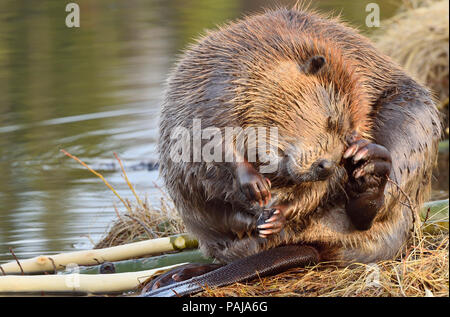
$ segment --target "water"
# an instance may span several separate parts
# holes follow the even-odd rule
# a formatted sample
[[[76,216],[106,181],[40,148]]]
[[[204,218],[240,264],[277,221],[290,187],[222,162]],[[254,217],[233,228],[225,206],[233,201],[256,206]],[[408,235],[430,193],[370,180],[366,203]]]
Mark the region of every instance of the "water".
[[[158,114],[163,95],[163,84],[168,71],[182,48],[204,29],[258,10],[272,1],[225,0],[215,1],[190,0],[162,1],[129,0],[125,1],[97,0],[76,0],[81,9],[81,28],[71,30],[65,26],[65,1],[49,1],[1,0],[0,5],[0,262],[12,259],[7,248],[12,247],[19,258],[91,248],[91,241],[97,242],[115,217],[113,204],[119,202],[100,180],[78,164],[61,153],[61,148],[79,157],[89,165],[96,166],[123,197],[133,199],[119,171],[100,168],[114,162],[113,152],[117,153],[127,166],[156,159],[155,148]],[[364,26],[366,1],[315,1],[323,10],[336,9],[349,21],[367,31]],[[158,203],[161,193],[155,184],[161,184],[156,171],[128,171],[128,176],[141,196],[147,196],[150,202]],[[390,16],[396,7],[395,1],[379,1],[382,18]],[[279,1],[288,4],[295,1]]]

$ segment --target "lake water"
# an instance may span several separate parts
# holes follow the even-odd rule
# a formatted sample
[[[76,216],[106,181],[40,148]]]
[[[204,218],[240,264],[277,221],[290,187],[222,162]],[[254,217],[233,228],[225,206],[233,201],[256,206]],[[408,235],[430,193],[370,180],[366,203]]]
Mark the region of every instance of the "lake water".
[[[65,26],[65,6],[69,1],[49,1],[1,0],[0,5],[0,262],[12,259],[9,253],[10,246],[20,258],[91,248],[91,240],[97,242],[115,217],[114,203],[121,207],[111,191],[94,175],[59,151],[64,149],[80,158],[103,174],[122,196],[132,198],[120,172],[109,168],[114,161],[113,151],[118,154],[127,167],[156,160],[155,149],[159,108],[163,97],[163,84],[167,74],[177,55],[203,29],[259,10],[273,1],[224,0],[214,1],[193,0],[155,1],[133,0],[122,1],[100,0],[77,0],[81,10],[81,28],[69,28]],[[313,5],[325,10],[342,11],[343,17],[364,31],[368,31],[364,25],[366,1],[315,1]],[[127,174],[140,195],[157,204],[161,195],[155,184],[161,184],[157,171],[133,170],[128,169]],[[380,6],[382,19],[391,16],[396,8],[396,1],[376,1]],[[295,1],[278,1],[289,5]]]

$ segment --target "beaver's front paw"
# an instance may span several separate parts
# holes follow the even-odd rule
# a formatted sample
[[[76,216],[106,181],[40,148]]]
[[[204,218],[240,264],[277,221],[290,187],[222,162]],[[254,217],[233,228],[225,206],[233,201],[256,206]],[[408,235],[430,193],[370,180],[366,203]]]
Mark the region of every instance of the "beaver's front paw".
[[[392,162],[390,153],[384,146],[373,143],[365,139],[360,139],[350,145],[343,155],[345,160],[345,165],[350,176],[349,181],[355,183],[352,189],[353,190],[360,193],[368,190],[369,189],[373,190],[377,188],[383,191],[389,174],[391,169]]]
[[[286,219],[284,215],[281,210],[276,208],[264,209],[257,221],[257,227],[258,235],[263,238],[266,238],[267,236],[279,233],[283,228],[286,222]]]
[[[384,204],[384,192],[388,177],[390,173],[392,163],[390,153],[384,146],[373,143],[365,139],[359,139],[350,145],[343,155],[345,162],[344,164],[347,170],[349,177],[348,183],[346,185],[346,191],[349,198],[346,207],[347,213],[357,230],[366,230],[371,227],[374,219]]]
[[[237,177],[241,191],[242,191],[249,201],[259,203],[259,206],[267,205],[270,201],[271,197],[270,189],[271,185],[270,181],[258,172],[248,163],[240,165],[237,169]]]

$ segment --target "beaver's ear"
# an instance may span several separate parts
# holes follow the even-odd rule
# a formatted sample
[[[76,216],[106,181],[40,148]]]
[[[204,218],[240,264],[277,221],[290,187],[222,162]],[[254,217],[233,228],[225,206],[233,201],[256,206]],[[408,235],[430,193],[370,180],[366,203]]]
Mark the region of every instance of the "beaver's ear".
[[[319,56],[314,56],[308,59],[304,64],[300,66],[301,71],[306,74],[310,74],[313,75],[317,73],[322,69],[326,62],[325,58],[322,56],[317,55]]]

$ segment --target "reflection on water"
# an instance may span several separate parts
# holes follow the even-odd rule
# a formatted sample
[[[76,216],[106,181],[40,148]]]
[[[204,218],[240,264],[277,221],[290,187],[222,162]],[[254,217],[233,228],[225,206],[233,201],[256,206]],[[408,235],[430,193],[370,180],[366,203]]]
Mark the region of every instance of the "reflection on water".
[[[113,162],[113,152],[117,152],[126,165],[156,159],[157,119],[167,73],[180,50],[204,29],[261,9],[272,1],[254,0],[225,0],[213,1],[193,0],[155,1],[135,0],[121,1],[101,0],[97,1],[77,0],[81,10],[81,28],[71,30],[65,26],[65,1],[49,1],[2,0],[0,4],[0,261],[10,260],[7,247],[12,247],[20,258],[91,247],[90,239],[97,241],[115,216],[113,206],[114,196],[97,178],[58,151],[63,148],[92,165]],[[365,1],[329,1],[313,2],[324,10],[337,9],[347,19],[364,30]],[[141,195],[148,195],[149,201],[157,202],[160,195],[154,184],[159,184],[157,171],[129,171],[128,175]],[[118,171],[104,171],[104,175],[123,197],[132,197]],[[394,1],[379,1],[382,19],[391,15],[395,7]],[[296,1],[280,1],[281,4],[291,4]]]
[[[78,29],[65,28],[65,1],[17,1],[13,0],[0,2],[0,209],[0,260],[4,260],[10,246],[21,257],[33,256],[37,253],[50,253],[79,248],[91,247],[87,235],[97,241],[113,217],[113,197],[99,180],[58,151],[63,148],[91,164],[111,161],[115,150],[126,163],[155,159],[155,147],[158,106],[161,102],[161,84],[171,63],[173,53],[172,32],[167,24],[160,25],[159,21],[164,18],[166,8],[157,2],[141,1],[118,2],[104,1],[78,1],[81,8],[82,27]],[[158,178],[155,172],[130,173],[130,177],[135,181],[138,191],[152,195],[152,182]],[[128,195],[119,173],[104,173],[124,197]]]

